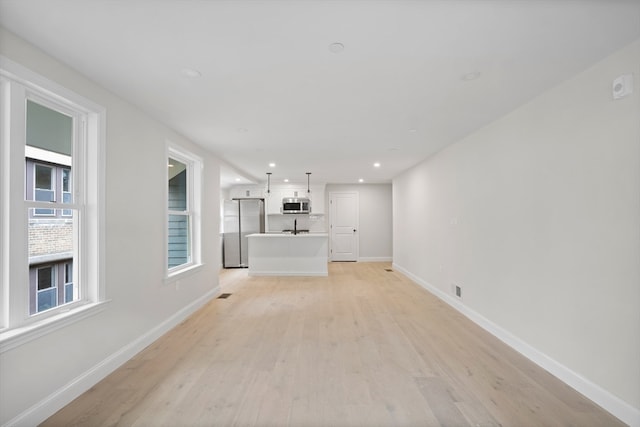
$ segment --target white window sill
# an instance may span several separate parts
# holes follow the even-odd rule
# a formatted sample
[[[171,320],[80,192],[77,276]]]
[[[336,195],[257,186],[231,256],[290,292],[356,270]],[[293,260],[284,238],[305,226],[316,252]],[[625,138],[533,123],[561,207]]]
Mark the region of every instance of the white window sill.
[[[170,272],[167,276],[164,281],[165,284],[169,284],[177,281],[185,277],[187,277],[198,272],[205,264],[200,263],[198,264],[194,264],[178,270]]]
[[[35,323],[2,332],[0,332],[0,354],[4,352],[20,346],[28,342],[79,321],[94,315],[104,310],[105,306],[109,301],[104,301],[100,302],[87,304],[72,310],[55,315]]]

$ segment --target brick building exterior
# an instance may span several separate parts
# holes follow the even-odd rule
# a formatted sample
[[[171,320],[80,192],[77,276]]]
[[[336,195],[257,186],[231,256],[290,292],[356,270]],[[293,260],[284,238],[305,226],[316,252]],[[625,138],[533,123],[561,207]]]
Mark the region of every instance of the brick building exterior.
[[[28,225],[29,253],[30,263],[44,257],[55,255],[69,254],[73,254],[73,221],[70,219],[38,219],[30,218]]]

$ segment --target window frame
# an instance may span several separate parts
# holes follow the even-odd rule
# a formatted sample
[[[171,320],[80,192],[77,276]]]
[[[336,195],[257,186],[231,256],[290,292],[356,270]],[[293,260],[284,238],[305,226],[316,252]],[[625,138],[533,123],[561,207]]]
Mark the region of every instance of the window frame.
[[[164,168],[165,172],[164,188],[165,194],[165,218],[164,261],[165,279],[169,280],[184,273],[198,268],[202,265],[201,256],[201,212],[203,161],[200,157],[167,140]],[[188,217],[188,239],[190,259],[186,263],[169,268],[169,219],[170,215],[183,215]],[[174,159],[186,165],[186,211],[169,209],[169,159]]]
[[[0,190],[0,234],[2,241],[0,254],[0,353],[92,315],[101,310],[106,300],[104,273],[104,162],[106,132],[106,109],[101,106],[5,57],[0,55],[0,126]],[[81,282],[81,299],[34,315],[29,314],[29,270],[27,229],[29,210],[34,208],[70,209],[77,215],[79,240],[76,244],[79,262],[73,264],[73,277]],[[72,203],[51,203],[26,200],[26,131],[25,127],[27,99],[61,112],[71,112],[81,118],[73,128],[84,141],[73,146],[74,166],[72,188]]]

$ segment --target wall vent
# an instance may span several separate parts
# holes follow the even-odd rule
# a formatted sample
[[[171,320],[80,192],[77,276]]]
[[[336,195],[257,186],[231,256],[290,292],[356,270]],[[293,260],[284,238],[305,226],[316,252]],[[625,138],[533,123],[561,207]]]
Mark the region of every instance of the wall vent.
[[[454,283],[454,293],[457,298],[462,299],[462,289],[459,285],[455,285]]]

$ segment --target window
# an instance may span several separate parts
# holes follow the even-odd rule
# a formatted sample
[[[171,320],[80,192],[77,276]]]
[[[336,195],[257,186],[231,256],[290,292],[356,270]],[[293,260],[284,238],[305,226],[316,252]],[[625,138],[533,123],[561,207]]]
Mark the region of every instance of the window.
[[[202,170],[202,161],[197,157],[187,152],[171,146],[168,150],[167,163],[167,253],[166,263],[169,276],[176,273],[200,264],[200,186]]]
[[[0,93],[3,107],[0,111],[0,203],[0,232],[2,239],[0,266],[0,292],[3,296],[0,306],[0,350],[17,345],[33,336],[40,325],[64,324],[63,320],[79,318],[104,300],[104,286],[100,269],[102,250],[102,152],[104,133],[104,109],[3,57],[3,67],[0,71]]]
[[[61,183],[63,198],[62,203],[72,203],[72,194],[70,190],[71,171],[70,168],[61,168],[61,177],[62,181]],[[71,216],[71,210],[65,209],[62,212],[62,216]]]
[[[35,309],[30,311],[37,312],[44,311],[57,306],[57,301],[56,266],[47,266],[36,269],[36,281],[37,287],[34,301]]]
[[[34,192],[35,198],[31,200],[34,200],[46,202],[51,202],[55,201],[55,193],[54,184],[55,180],[54,175],[54,168],[39,164],[34,164]],[[55,211],[52,209],[35,209],[35,215],[54,215]]]
[[[68,303],[74,300],[74,295],[77,293],[74,290],[72,276],[73,278],[73,266],[72,262],[65,262],[64,265],[64,296],[64,302]]]
[[[41,161],[47,159],[52,153],[42,149],[34,150],[34,147],[27,145],[26,150],[27,155],[26,160],[26,171],[27,175],[26,180],[27,185],[26,200],[31,200],[47,202],[59,202],[58,195],[61,194],[62,198],[61,202],[67,204],[72,203],[71,183],[71,168],[64,165],[52,163],[42,163]],[[67,209],[60,210],[50,209],[34,209],[34,216],[71,216],[71,210]],[[72,158],[68,156],[67,163]]]
[[[31,315],[49,310],[59,306],[73,302],[77,299],[78,293],[74,291],[73,276],[73,264],[72,259],[51,264],[43,265],[30,266],[29,276],[30,280],[29,311]]]

